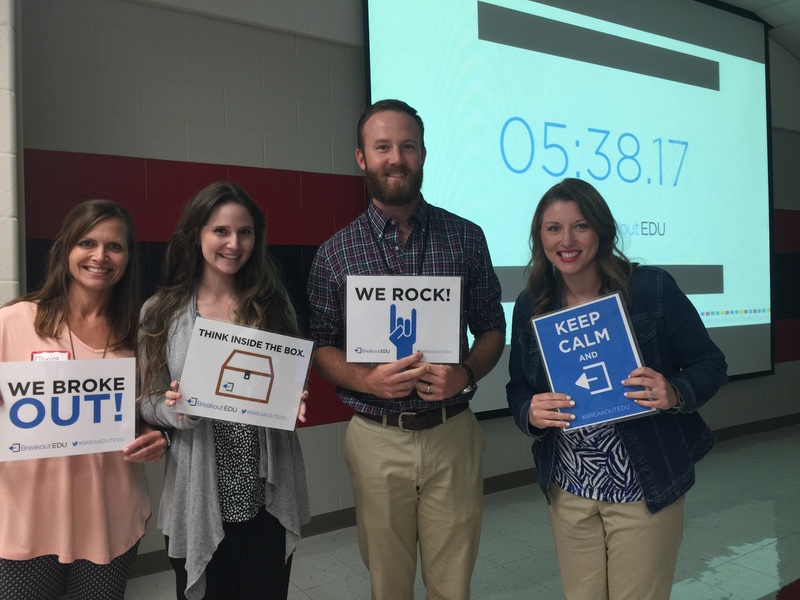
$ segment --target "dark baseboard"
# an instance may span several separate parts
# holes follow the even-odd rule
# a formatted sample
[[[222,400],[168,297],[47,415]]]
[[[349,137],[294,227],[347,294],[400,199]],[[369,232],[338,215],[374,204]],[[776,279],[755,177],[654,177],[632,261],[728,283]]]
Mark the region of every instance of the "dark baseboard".
[[[744,436],[778,429],[784,427],[800,424],[800,413],[797,413],[789,415],[719,429],[714,431],[715,436],[718,441],[724,441]]]
[[[536,469],[532,467],[531,468],[504,474],[485,478],[484,481],[484,495],[495,493],[532,484],[537,483],[538,479],[538,475]]]
[[[160,572],[171,570],[171,566],[167,554],[166,549],[149,552],[143,554],[139,554],[133,564],[128,578],[134,578],[149,575]]]
[[[354,507],[347,508],[319,515],[312,516],[310,521],[300,529],[303,537],[307,537],[348,527],[354,526],[356,521]]]
[[[800,424],[800,413],[715,430],[714,434],[718,441],[724,441],[744,436],[778,429],[784,427]],[[353,507],[313,516],[308,524],[302,527],[302,537],[308,537],[348,527],[355,525],[355,511]],[[484,494],[491,494],[532,484],[537,482],[537,475],[535,467],[491,477],[484,478]],[[138,577],[171,569],[165,549],[138,555],[129,577]]]

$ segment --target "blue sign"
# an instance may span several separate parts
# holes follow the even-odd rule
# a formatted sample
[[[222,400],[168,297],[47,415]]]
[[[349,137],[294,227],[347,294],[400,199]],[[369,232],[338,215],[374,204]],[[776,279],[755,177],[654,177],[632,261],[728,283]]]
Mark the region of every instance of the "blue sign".
[[[576,415],[568,430],[638,416],[657,411],[639,405],[624,396],[624,392],[641,390],[641,387],[625,387],[621,382],[629,376],[630,372],[643,365],[620,294],[616,293],[595,300],[532,319],[534,328],[552,391],[567,394],[575,401],[575,407],[569,410]]]

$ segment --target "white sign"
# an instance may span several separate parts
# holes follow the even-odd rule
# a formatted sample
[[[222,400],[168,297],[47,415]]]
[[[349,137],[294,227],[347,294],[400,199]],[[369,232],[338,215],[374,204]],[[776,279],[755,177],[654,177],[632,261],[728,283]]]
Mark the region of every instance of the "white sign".
[[[288,430],[294,430],[302,392],[308,375],[313,347],[312,341],[204,318],[197,317],[180,384],[181,398],[176,405],[178,413]]]
[[[460,363],[461,307],[462,277],[414,276],[377,276],[349,275],[346,284],[346,358],[347,362],[380,363],[393,362],[417,352],[422,352],[426,361],[437,363]]]
[[[119,451],[135,439],[136,423],[135,358],[119,358],[114,359],[20,362],[0,362],[0,390],[3,400],[0,413],[0,461],[7,461]]]

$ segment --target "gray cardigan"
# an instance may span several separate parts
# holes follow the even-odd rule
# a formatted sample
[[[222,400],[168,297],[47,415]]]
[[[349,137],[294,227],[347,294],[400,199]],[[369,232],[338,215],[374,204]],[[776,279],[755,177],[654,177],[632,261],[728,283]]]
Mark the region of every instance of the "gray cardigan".
[[[166,398],[159,394],[143,394],[140,411],[143,418],[152,425],[175,428],[172,445],[166,455],[166,471],[157,524],[169,538],[169,557],[185,558],[188,578],[185,594],[189,600],[199,600],[205,595],[205,568],[224,535],[218,495],[213,422],[209,419],[187,417],[179,421],[175,410],[164,405]],[[260,455],[260,476],[266,479],[266,510],[277,518],[286,530],[286,560],[293,554],[300,537],[300,527],[310,519],[304,462],[296,432],[259,427]],[[170,327],[168,346],[168,369],[154,383],[154,388],[166,390],[172,380],[180,380],[196,318],[196,301],[193,295],[184,311],[180,313]],[[148,358],[141,352],[142,373]],[[149,302],[141,309],[144,316],[149,306]]]

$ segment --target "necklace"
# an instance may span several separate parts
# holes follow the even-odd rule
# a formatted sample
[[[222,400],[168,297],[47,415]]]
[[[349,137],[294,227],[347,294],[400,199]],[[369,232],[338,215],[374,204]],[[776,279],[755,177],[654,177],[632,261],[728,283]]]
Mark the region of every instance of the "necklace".
[[[205,284],[201,282],[201,287],[206,289],[217,301],[218,303],[222,303],[228,307],[230,312],[234,318],[238,316],[238,309],[234,307],[234,305],[220,297],[209,287]],[[238,298],[236,300],[238,303]]]
[[[585,303],[590,301],[599,297],[599,289],[594,294],[587,296],[582,299],[579,298],[578,295],[570,291],[565,290],[562,295],[563,299],[563,304],[566,306],[573,306]]]
[[[76,360],[76,356],[71,328],[69,322],[68,317],[64,319],[66,324],[67,325],[71,351],[73,360]],[[109,327],[106,340],[101,358],[101,360],[105,359],[109,343],[110,342],[111,328]]]

